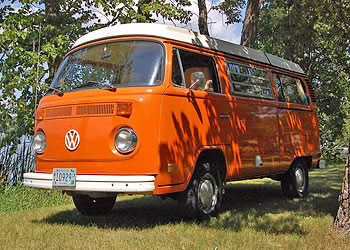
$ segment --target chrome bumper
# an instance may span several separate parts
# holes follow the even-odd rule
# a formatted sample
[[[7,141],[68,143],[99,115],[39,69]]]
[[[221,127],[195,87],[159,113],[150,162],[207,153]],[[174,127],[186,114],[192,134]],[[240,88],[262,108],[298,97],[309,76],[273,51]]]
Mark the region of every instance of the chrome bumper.
[[[76,186],[72,188],[71,187],[53,188],[55,189],[71,191],[94,192],[122,192],[128,193],[149,192],[155,189],[155,176],[135,175],[91,175],[76,175]],[[23,183],[25,186],[44,189],[53,189],[52,184],[52,174],[40,173],[25,173]]]

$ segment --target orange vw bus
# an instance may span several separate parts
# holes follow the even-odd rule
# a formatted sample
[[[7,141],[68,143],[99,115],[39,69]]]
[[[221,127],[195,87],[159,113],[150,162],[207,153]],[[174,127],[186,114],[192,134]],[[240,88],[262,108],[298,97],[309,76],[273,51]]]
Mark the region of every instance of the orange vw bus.
[[[216,215],[222,201],[223,186],[226,182],[254,178],[268,177],[281,181],[282,191],[287,197],[304,197],[308,191],[308,170],[316,167],[320,156],[318,121],[316,113],[316,98],[311,83],[299,65],[264,52],[201,35],[191,31],[159,24],[126,24],[109,27],[92,32],[78,39],[64,59],[46,96],[42,98],[36,113],[33,146],[36,153],[36,171],[24,174],[24,185],[44,189],[60,189],[72,196],[76,207],[83,215],[103,214],[112,210],[118,193],[163,195],[179,199],[190,217],[204,217]]]

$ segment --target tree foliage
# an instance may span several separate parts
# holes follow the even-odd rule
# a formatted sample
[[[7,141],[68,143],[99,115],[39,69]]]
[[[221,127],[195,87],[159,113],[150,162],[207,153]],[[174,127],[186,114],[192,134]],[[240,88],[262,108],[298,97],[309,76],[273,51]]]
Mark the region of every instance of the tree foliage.
[[[119,23],[123,24],[127,23],[136,22],[156,22],[159,17],[163,18],[165,20],[174,21],[178,21],[182,23],[187,23],[190,19],[191,13],[183,7],[191,5],[190,0],[172,0],[168,1],[164,0],[141,0],[137,1],[131,0],[119,0],[115,1],[101,0],[93,0],[95,6],[100,10],[99,13],[107,20],[106,25],[107,26],[113,25]]]
[[[216,5],[213,6],[213,9],[218,11],[221,13],[226,15],[227,19],[225,23],[228,24],[232,24],[237,23],[241,21],[241,10],[244,8],[246,0],[225,0],[221,2],[220,2]]]
[[[336,142],[345,143],[346,138],[350,136],[350,45],[350,0],[321,0],[317,1],[301,0],[274,0],[272,1],[265,1],[262,8],[258,31],[258,47],[265,51],[299,63],[310,78],[316,90],[318,98],[319,118],[321,134],[321,141],[324,146],[330,145],[331,142]]]

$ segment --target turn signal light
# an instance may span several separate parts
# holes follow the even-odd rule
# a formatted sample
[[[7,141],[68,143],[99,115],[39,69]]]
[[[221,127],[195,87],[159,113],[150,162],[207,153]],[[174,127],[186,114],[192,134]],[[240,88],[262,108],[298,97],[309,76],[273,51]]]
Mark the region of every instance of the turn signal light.
[[[116,115],[119,116],[130,117],[132,114],[132,103],[130,102],[123,102],[121,103],[117,103],[116,111]]]
[[[40,121],[44,120],[44,110],[42,109],[38,109],[36,113],[36,117],[34,118],[38,121]]]

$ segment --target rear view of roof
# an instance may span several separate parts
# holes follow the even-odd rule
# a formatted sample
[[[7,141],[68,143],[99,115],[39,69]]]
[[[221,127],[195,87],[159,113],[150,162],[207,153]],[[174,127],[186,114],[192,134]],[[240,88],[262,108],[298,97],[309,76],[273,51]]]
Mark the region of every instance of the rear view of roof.
[[[125,24],[108,27],[97,30],[87,34],[78,39],[73,46],[73,48],[86,43],[106,38],[120,37],[123,36],[147,36],[164,38],[178,41],[210,49],[252,60],[270,65],[295,72],[305,74],[301,67],[295,63],[273,55],[266,53],[262,51],[250,48],[225,41],[202,35],[192,31],[167,25],[143,23],[133,23],[131,24]]]

